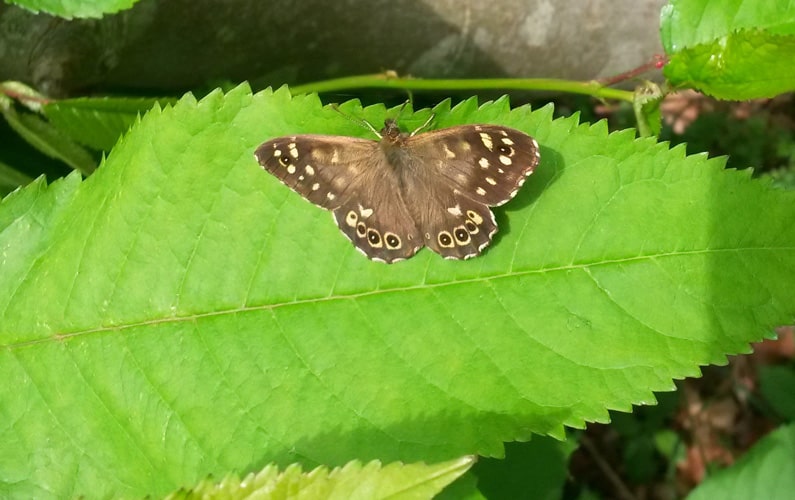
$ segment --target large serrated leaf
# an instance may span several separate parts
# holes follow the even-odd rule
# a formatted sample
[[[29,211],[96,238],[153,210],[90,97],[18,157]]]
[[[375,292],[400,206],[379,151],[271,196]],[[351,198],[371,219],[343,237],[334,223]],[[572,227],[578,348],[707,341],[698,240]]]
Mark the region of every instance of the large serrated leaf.
[[[0,377],[8,382],[0,390],[0,496],[158,496],[211,474],[252,470],[268,462],[339,465],[353,459],[438,461],[470,453],[501,455],[503,441],[525,439],[533,433],[561,435],[564,427],[607,420],[607,411],[655,401],[652,391],[673,389],[672,379],[698,374],[700,365],[725,362],[726,354],[749,351],[748,343],[773,334],[770,327],[790,321],[795,307],[795,196],[750,179],[750,172],[724,171],[723,162],[633,137],[631,131],[608,135],[604,124],[578,125],[573,118],[551,120],[552,108],[510,110],[505,99],[478,108],[472,99],[453,109],[438,106],[434,126],[491,121],[531,132],[541,144],[542,163],[515,200],[498,211],[499,238],[485,255],[466,262],[448,262],[425,250],[406,262],[389,266],[365,260],[338,231],[327,213],[307,203],[260,169],[251,155],[258,144],[277,135],[313,132],[368,136],[369,132],[319,104],[316,97],[290,97],[285,90],[253,96],[243,86],[227,94],[214,93],[198,103],[188,96],[172,108],[152,111],[117,145],[103,166],[81,185],[75,175],[46,189],[39,183],[12,195],[0,208]],[[386,114],[381,106],[360,110],[351,103],[344,110],[377,124]],[[424,121],[428,113],[402,113],[401,121],[408,130]],[[37,229],[27,242],[23,228]]]

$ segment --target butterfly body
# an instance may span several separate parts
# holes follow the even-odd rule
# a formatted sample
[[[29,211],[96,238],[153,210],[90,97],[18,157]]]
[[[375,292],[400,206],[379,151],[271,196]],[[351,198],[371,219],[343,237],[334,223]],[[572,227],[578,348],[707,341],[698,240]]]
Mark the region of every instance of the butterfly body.
[[[390,263],[409,258],[425,245],[445,258],[466,259],[478,255],[490,242],[498,227],[489,206],[498,206],[512,199],[539,162],[538,145],[533,138],[517,130],[495,125],[464,125],[418,134],[403,134],[393,120],[387,120],[378,141],[341,136],[301,135],[276,138],[262,144],[254,154],[258,162],[283,183],[313,203],[331,211],[338,226],[360,251],[373,260]]]

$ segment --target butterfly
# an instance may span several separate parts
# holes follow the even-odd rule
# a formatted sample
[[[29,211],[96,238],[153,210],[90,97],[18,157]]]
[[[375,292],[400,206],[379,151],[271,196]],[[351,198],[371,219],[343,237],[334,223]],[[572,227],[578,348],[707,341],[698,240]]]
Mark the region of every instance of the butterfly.
[[[280,137],[267,141],[257,148],[254,156],[262,167],[310,202],[331,211],[340,230],[366,256],[375,261],[391,263],[409,258],[425,246],[447,259],[466,259],[479,255],[490,243],[498,228],[490,207],[502,205],[512,199],[540,161],[539,144],[530,136],[518,130],[498,125],[464,125],[418,133],[423,127],[410,134],[401,132],[395,120],[387,119],[377,141],[344,136],[300,135]]]

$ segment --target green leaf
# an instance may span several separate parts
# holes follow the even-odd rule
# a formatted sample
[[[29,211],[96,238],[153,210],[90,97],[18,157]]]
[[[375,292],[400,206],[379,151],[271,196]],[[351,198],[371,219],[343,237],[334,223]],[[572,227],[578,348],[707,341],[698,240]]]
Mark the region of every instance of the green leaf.
[[[11,128],[30,144],[45,155],[64,162],[72,168],[81,172],[85,175],[91,174],[96,167],[96,163],[89,153],[84,149],[36,114],[26,112],[17,113],[13,107],[7,107],[2,111],[3,115]]]
[[[759,372],[759,388],[766,401],[772,408],[778,417],[786,421],[795,421],[795,391],[792,390],[795,385],[795,366],[787,365],[781,366],[761,366]]]
[[[52,102],[44,106],[44,113],[53,125],[77,142],[97,150],[110,151],[121,136],[126,132],[138,117],[150,109],[156,104],[164,101],[148,98],[79,98]]]
[[[757,0],[673,0],[663,8],[661,14],[661,36],[663,45],[667,54],[671,55],[689,47],[705,44],[710,44],[739,30],[757,30],[774,35],[795,35],[795,9],[792,3],[786,0],[761,2]]]
[[[19,187],[28,184],[33,181],[33,178],[23,173],[4,163],[0,162],[0,196],[4,196]]]
[[[795,74],[792,70],[791,61],[795,60],[795,36],[779,36],[764,32],[740,31],[720,38],[710,43],[706,43],[682,50],[672,57],[663,71],[673,86],[695,88],[707,94],[724,99],[740,100],[773,96],[790,91],[795,90]]]
[[[224,478],[219,484],[206,479],[190,490],[183,490],[167,496],[166,500],[189,499],[242,499],[254,497],[264,499],[387,499],[431,499],[445,487],[467,471],[475,461],[475,457],[468,456],[435,465],[393,463],[383,467],[377,460],[364,465],[359,462],[352,462],[330,471],[325,467],[319,467],[307,473],[302,472],[301,466],[297,464],[289,466],[281,474],[276,466],[270,465],[256,474],[250,474],[242,481],[235,475]]]
[[[661,130],[662,123],[661,119],[660,104],[664,95],[658,85],[650,81],[645,81],[634,90],[633,107],[639,132],[641,136],[658,136]]]
[[[568,465],[570,457],[577,447],[577,441],[572,439],[562,442],[546,437],[538,437],[526,443],[510,443],[506,445],[505,459],[483,459],[476,464],[471,472],[478,477],[478,488],[487,499],[513,498],[552,499],[563,499],[563,488],[568,476]]]
[[[749,351],[749,343],[772,334],[772,326],[791,322],[795,305],[795,194],[751,179],[748,171],[723,170],[723,160],[685,154],[628,131],[608,135],[605,124],[578,125],[575,118],[552,119],[552,108],[510,110],[506,99],[478,107],[472,99],[450,109],[446,103],[435,108],[435,127],[482,122],[499,123],[531,132],[541,144],[541,165],[512,202],[496,211],[501,233],[488,252],[473,260],[452,262],[425,250],[406,262],[389,266],[364,259],[336,229],[329,214],[303,200],[259,168],[252,155],[259,143],[279,135],[314,132],[372,137],[371,133],[309,96],[291,98],[286,90],[256,94],[242,86],[225,95],[214,92],[198,103],[189,95],[171,108],[153,109],[126,134],[97,172],[82,183],[75,175],[46,187],[38,180],[0,203],[0,377],[0,390],[0,497],[159,496],[207,476],[258,470],[266,463],[337,466],[352,460],[443,461],[466,454],[502,456],[504,441],[527,440],[533,433],[563,437],[563,427],[608,420],[608,410],[655,402],[653,391],[672,390],[672,379],[698,375],[700,365],[726,362],[726,355]],[[362,109],[350,102],[343,111],[378,124],[387,114],[382,106]],[[420,125],[430,113],[404,111],[400,121],[407,130]]]
[[[106,14],[111,14],[131,8],[139,0],[7,0],[11,3],[27,9],[35,13],[43,12],[44,13],[69,19],[76,18],[99,18]]]
[[[735,499],[749,499],[784,500],[791,499],[795,486],[795,423],[779,428],[763,438],[745,455],[732,466],[709,477],[688,496],[688,500],[712,499],[717,498],[730,500]]]

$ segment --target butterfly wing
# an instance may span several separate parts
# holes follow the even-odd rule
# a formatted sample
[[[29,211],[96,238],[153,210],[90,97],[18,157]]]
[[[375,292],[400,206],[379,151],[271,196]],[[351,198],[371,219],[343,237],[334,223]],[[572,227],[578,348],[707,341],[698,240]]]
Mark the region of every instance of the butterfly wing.
[[[362,176],[367,160],[378,152],[377,143],[366,139],[337,136],[311,135],[300,135],[296,136],[281,137],[265,142],[256,149],[255,156],[260,165],[287,186],[311,202],[321,207],[332,210],[340,206],[344,198],[351,195],[354,190],[353,182]]]
[[[283,183],[314,204],[332,211],[335,221],[342,232],[369,258],[389,263],[410,257],[423,246],[422,238],[402,198],[394,170],[389,167],[378,143],[370,140],[340,136],[300,135],[273,139],[258,147],[255,156],[260,165]]]
[[[435,252],[448,259],[467,259],[478,255],[488,246],[497,230],[497,225],[492,212],[489,207],[481,203],[477,203],[465,196],[457,190],[452,190],[439,184],[425,183],[421,185],[416,185],[411,189],[412,193],[420,194],[420,202],[409,206],[417,226],[421,228],[424,244]]]
[[[499,206],[511,200],[538,164],[540,157],[538,144],[532,137],[518,130],[502,126],[485,124],[457,126],[416,135],[406,140],[406,147],[410,148],[412,156],[418,158],[441,179],[449,185],[474,201],[490,206]]]
[[[465,125],[417,135],[406,139],[405,146],[411,159],[403,181],[405,198],[420,201],[408,205],[428,247],[446,258],[465,259],[478,255],[488,246],[497,230],[497,225],[489,206],[501,205],[512,199],[538,164],[539,158],[538,144],[533,138],[518,130],[492,125]]]

